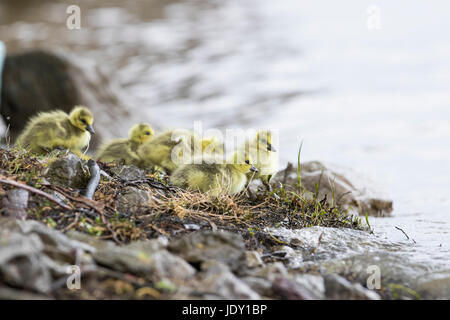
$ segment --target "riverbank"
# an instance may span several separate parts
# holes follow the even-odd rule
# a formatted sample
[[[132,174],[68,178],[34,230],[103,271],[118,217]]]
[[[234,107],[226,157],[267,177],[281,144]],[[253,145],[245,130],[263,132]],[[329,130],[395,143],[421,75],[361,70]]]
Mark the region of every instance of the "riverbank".
[[[69,153],[56,151],[49,157],[36,158],[23,152],[0,149],[1,163],[0,201],[2,208],[0,219],[1,256],[0,271],[1,283],[0,294],[2,298],[96,299],[372,299],[422,298],[435,289],[421,292],[410,271],[402,273],[403,267],[418,269],[404,261],[398,261],[393,254],[401,246],[373,236],[363,219],[349,215],[347,211],[311,194],[288,192],[283,186],[270,192],[260,190],[255,200],[251,200],[244,194],[235,197],[225,196],[214,198],[195,192],[190,192],[170,186],[164,174],[127,166],[100,165],[102,177],[92,200],[81,195],[90,177],[86,162]],[[68,290],[67,283],[73,280],[73,269],[81,272],[81,289]],[[369,278],[374,265],[381,269],[381,279]],[[368,290],[368,286],[379,285],[378,289]]]

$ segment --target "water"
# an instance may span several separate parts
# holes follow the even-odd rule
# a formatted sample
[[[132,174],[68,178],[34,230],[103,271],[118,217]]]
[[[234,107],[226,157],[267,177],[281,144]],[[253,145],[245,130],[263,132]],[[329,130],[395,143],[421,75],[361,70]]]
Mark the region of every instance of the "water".
[[[82,29],[71,31],[65,28],[65,1],[43,2],[30,1],[29,10],[16,10],[13,0],[0,5],[0,38],[5,41],[10,51],[38,46],[48,48],[68,50],[102,66],[111,78],[117,79],[129,96],[128,101],[136,110],[136,120],[146,117],[160,127],[192,127],[195,120],[202,120],[205,128],[256,127],[269,126],[280,130],[280,157],[283,163],[295,160],[300,141],[304,141],[302,160],[322,160],[351,168],[368,178],[394,200],[393,218],[370,218],[372,226],[377,234],[410,245],[409,254],[443,268],[450,268],[450,42],[445,37],[450,27],[448,1],[366,1],[362,0],[330,1],[283,0],[279,1],[237,0],[220,1],[207,0],[172,2],[166,6],[158,1],[138,1],[125,3],[118,1],[80,1],[82,12]],[[371,4],[380,13],[381,29],[373,31],[367,27]],[[402,228],[417,244],[410,242],[396,226]]]

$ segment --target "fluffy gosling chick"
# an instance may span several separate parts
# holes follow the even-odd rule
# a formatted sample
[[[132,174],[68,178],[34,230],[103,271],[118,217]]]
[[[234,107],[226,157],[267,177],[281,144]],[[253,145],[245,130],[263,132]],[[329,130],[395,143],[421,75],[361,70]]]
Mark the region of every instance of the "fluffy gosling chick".
[[[130,130],[128,139],[124,138],[113,139],[113,140],[101,146],[97,156],[97,161],[101,161],[106,163],[111,162],[117,162],[129,165],[130,164],[139,165],[140,160],[136,152],[140,145],[150,140],[153,136],[154,132],[150,125],[145,123],[141,123],[133,126]]]
[[[263,184],[270,190],[270,186],[269,182],[272,176],[277,172],[278,168],[278,156],[272,144],[272,133],[268,130],[259,130],[255,136],[253,140],[247,140],[245,143],[245,149],[250,155],[254,160],[254,164],[258,171],[257,173],[251,173],[247,175],[248,179],[260,179]]]
[[[251,164],[249,156],[245,155],[245,161],[239,161],[238,153],[236,151],[227,163],[223,164],[211,163],[204,162],[200,164],[188,164],[181,166],[173,172],[170,178],[170,182],[174,185],[183,188],[191,190],[198,190],[209,194],[214,197],[224,194],[235,194],[243,191],[247,183],[246,173],[251,172],[257,172],[257,169]]]
[[[93,127],[94,118],[90,110],[83,106],[77,106],[68,114],[62,111],[55,111],[42,113],[30,119],[23,131],[16,141],[16,145],[26,149],[33,153],[42,155],[56,148],[64,148],[69,150],[80,157],[85,159],[90,158],[83,155],[82,151],[89,143],[92,134],[95,134]]]
[[[137,153],[141,161],[140,167],[159,167],[163,169],[169,174],[179,167],[179,165],[190,161],[195,154],[195,143],[201,139],[195,132],[184,129],[176,129],[164,132],[151,139],[138,148]],[[201,141],[201,145],[202,151],[208,151],[208,155],[215,152],[223,155],[223,142],[222,144],[214,138],[209,138]]]

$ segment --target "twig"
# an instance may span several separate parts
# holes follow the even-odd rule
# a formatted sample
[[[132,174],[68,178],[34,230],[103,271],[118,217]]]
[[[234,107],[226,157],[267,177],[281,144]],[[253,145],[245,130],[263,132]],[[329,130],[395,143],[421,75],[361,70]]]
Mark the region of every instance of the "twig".
[[[17,182],[13,180],[7,179],[0,179],[0,183],[11,185],[28,191],[44,197],[57,204],[63,208],[67,210],[73,210],[73,208],[61,202],[61,201],[49,194],[40,190],[25,184]]]
[[[100,171],[99,167],[95,161],[91,159],[90,159],[87,164],[91,175],[91,179],[90,179],[86,188],[85,195],[85,197],[92,200],[93,197],[96,189],[100,181]]]
[[[102,205],[104,208],[104,204],[100,203],[94,200],[88,199],[84,197],[75,197],[70,195],[66,192],[64,191],[60,188],[56,186],[48,184],[47,186],[56,191],[60,193],[67,198],[73,201],[79,202],[84,204],[98,212],[102,214],[104,214],[104,213],[101,207]],[[95,205],[96,204],[97,204],[99,203],[100,207]]]
[[[399,230],[406,236],[407,240],[410,240],[410,238],[406,233],[405,231],[400,228],[396,226],[394,227]],[[411,240],[415,243],[416,243],[415,240],[411,238]]]
[[[73,222],[66,226],[65,228],[61,230],[62,233],[66,232],[66,231],[71,229],[72,227],[76,225],[79,220],[79,214],[77,213]]]

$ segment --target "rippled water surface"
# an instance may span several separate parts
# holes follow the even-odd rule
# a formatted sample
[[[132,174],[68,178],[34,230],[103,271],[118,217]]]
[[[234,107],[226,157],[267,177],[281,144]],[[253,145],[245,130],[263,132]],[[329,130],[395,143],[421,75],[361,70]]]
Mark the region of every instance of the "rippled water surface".
[[[450,28],[448,1],[375,1],[381,20],[381,30],[371,30],[367,26],[372,1],[302,1],[296,0],[262,1],[257,0],[199,1],[78,1],[82,11],[82,29],[70,31],[65,28],[67,2],[27,1],[27,9],[18,9],[16,1],[5,0],[0,5],[0,39],[5,41],[10,52],[26,48],[41,47],[68,51],[97,64],[122,85],[136,111],[136,120],[146,116],[159,127],[193,126],[194,120],[203,120],[205,128],[254,127],[269,126],[280,130],[280,157],[283,162],[295,161],[300,141],[304,141],[302,160],[323,160],[351,168],[370,179],[393,200],[395,209],[392,218],[372,218],[371,223],[377,233],[396,241],[411,243],[396,226],[402,228],[415,242],[407,252],[412,255],[450,269],[450,43],[446,34]]]

